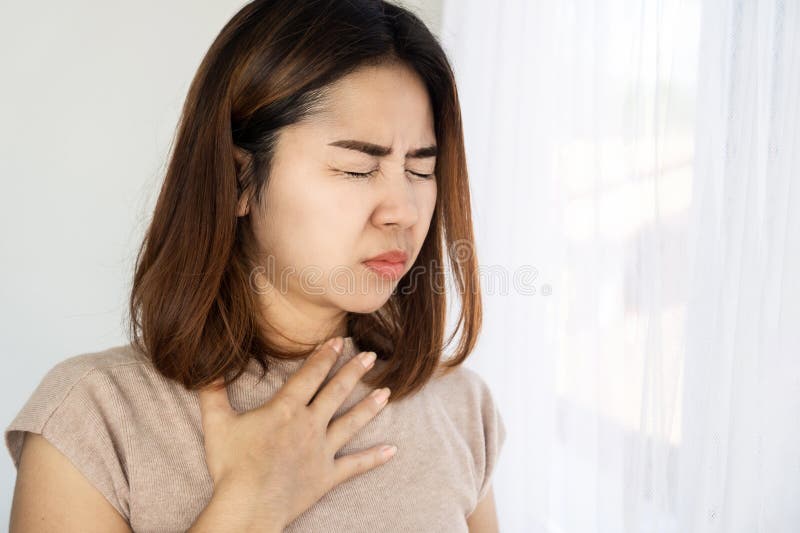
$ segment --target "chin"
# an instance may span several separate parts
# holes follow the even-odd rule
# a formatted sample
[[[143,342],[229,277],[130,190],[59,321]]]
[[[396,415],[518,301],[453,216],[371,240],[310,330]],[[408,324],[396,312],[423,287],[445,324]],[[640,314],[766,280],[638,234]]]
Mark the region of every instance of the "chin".
[[[394,286],[390,287],[388,285],[379,291],[370,287],[361,287],[353,294],[348,294],[338,295],[337,302],[338,306],[342,309],[349,312],[363,314],[367,314],[372,313],[384,306],[391,296]]]

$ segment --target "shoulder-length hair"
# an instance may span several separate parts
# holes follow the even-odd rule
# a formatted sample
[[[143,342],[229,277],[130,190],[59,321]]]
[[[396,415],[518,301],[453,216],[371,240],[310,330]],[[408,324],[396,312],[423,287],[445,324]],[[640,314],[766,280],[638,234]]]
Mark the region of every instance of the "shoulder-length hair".
[[[256,0],[246,5],[224,26],[203,59],[190,86],[173,143],[165,177],[149,226],[137,254],[129,305],[128,325],[132,345],[147,356],[160,373],[194,391],[233,371],[236,380],[254,357],[266,373],[269,357],[286,358],[309,356],[316,346],[290,353],[269,342],[264,333],[265,324],[249,276],[253,270],[252,231],[248,217],[237,217],[237,202],[246,191],[259,200],[267,183],[279,130],[314,114],[332,82],[362,66],[401,63],[414,69],[425,83],[432,103],[438,151],[435,171],[438,193],[429,231],[414,265],[398,284],[387,303],[374,313],[347,315],[349,334],[362,351],[373,350],[386,365],[362,379],[372,387],[389,386],[394,402],[420,389],[439,369],[445,373],[462,363],[473,349],[481,326],[481,301],[459,101],[452,69],[437,39],[416,15],[400,7],[381,0]],[[457,322],[445,343],[447,289],[442,276],[450,272],[462,303]],[[453,357],[443,358],[443,351],[461,330]],[[445,271],[443,257],[446,249],[450,270]],[[248,154],[244,165],[239,153]]]

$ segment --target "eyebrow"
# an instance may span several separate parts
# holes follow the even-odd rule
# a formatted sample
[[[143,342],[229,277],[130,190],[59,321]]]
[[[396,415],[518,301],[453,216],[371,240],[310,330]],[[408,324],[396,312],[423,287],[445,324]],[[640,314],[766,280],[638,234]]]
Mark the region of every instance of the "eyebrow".
[[[393,152],[391,148],[363,141],[355,140],[340,140],[329,143],[329,145],[362,152],[371,156],[382,157],[389,155]],[[432,145],[408,151],[405,158],[412,158],[419,159],[433,157],[437,157],[437,145]]]

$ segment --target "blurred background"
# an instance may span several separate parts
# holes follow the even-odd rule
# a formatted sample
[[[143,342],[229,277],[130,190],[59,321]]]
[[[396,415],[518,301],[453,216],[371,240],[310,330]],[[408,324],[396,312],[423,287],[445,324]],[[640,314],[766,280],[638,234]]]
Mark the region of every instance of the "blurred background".
[[[800,530],[800,301],[800,186],[791,179],[800,176],[800,2],[776,0],[497,0],[406,0],[440,39],[456,71],[463,115],[485,306],[484,326],[476,353],[466,362],[488,382],[509,431],[493,481],[501,532],[568,533],[621,532],[792,532]],[[121,3],[80,0],[69,2],[5,2],[0,19],[0,112],[1,322],[4,365],[0,418],[8,424],[47,370],[65,357],[127,342],[122,323],[135,254],[160,185],[172,136],[191,77],[218,30],[245,2],[225,0]],[[0,521],[7,524],[15,473],[8,454],[0,464]]]

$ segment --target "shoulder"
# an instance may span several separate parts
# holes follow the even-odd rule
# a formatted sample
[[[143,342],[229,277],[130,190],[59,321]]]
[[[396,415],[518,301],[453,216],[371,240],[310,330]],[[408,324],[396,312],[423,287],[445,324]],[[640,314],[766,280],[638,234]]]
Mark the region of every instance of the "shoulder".
[[[57,413],[68,414],[70,408],[78,409],[91,407],[93,411],[102,411],[105,403],[111,400],[108,379],[114,369],[127,366],[144,367],[146,363],[142,356],[129,345],[121,345],[68,357],[56,363],[45,373],[16,416],[6,430],[5,438],[15,464],[18,462],[22,435],[14,430],[28,430],[40,433]]]
[[[120,345],[97,351],[84,353],[65,358],[54,365],[46,372],[5,431],[6,444],[16,467],[18,464],[22,441],[22,431],[43,432],[47,426],[55,428],[61,423],[58,419],[79,416],[82,412],[102,419],[95,418],[95,422],[103,422],[102,418],[110,415],[109,410],[114,407],[109,404],[114,400],[109,379],[114,369],[121,367],[145,368],[147,360],[129,345]]]
[[[457,428],[461,431],[473,454],[475,468],[477,497],[479,502],[488,490],[492,474],[498,461],[506,439],[506,426],[491,389],[482,376],[474,370],[461,364],[434,378],[431,382],[432,391],[436,393]]]
[[[96,351],[83,353],[68,357],[58,362],[45,373],[31,396],[32,400],[61,400],[77,385],[82,382],[87,383],[107,374],[115,368],[127,366],[144,366],[147,362],[145,358],[130,345],[119,345]]]
[[[125,450],[128,436],[125,423],[119,412],[120,399],[113,383],[114,370],[123,367],[146,370],[146,360],[131,345],[120,345],[97,351],[78,354],[59,361],[46,372],[9,425],[5,429],[5,445],[16,469],[19,464],[25,432],[40,434],[71,461],[92,484],[99,489],[123,516],[127,516],[127,502],[128,492]]]
[[[455,407],[483,410],[496,408],[492,391],[484,379],[479,373],[463,364],[453,367],[437,375],[431,380],[431,387],[443,400],[459,400]]]
[[[39,386],[55,385],[56,383],[75,384],[92,372],[96,372],[101,374],[122,366],[137,366],[146,364],[146,358],[129,344],[110,347],[102,350],[82,353],[65,358],[50,368],[41,381]]]

